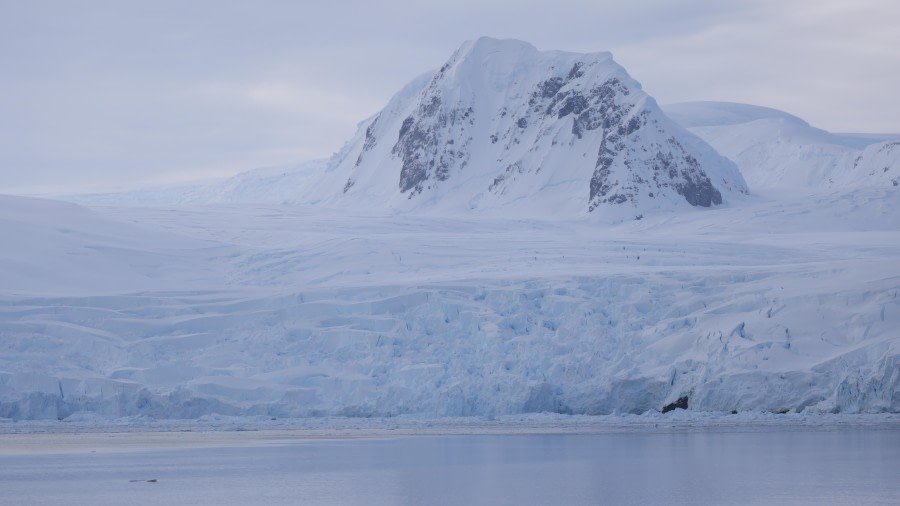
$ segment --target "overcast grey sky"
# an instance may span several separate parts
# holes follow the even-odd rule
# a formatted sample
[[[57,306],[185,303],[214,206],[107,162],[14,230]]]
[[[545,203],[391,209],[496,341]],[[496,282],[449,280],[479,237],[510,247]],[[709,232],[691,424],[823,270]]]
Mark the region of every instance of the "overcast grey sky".
[[[615,1],[547,0],[365,1],[332,0],[328,2],[191,0],[97,1],[0,0],[0,192],[20,193],[106,189],[228,175],[246,169],[297,162],[331,155],[354,133],[356,123],[377,112],[400,86],[421,73],[440,66],[463,41],[485,35],[526,40],[540,48],[585,51],[608,50],[661,103],[695,100],[724,100],[766,105],[799,115],[814,125],[833,131],[900,132],[900,3],[895,0],[649,0]]]

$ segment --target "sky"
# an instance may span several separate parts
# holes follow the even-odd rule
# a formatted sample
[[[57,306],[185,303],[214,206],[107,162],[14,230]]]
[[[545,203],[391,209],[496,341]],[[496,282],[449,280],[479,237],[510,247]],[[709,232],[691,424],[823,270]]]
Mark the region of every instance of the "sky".
[[[607,51],[662,104],[695,100],[735,101],[783,109],[831,132],[900,132],[900,3],[895,0],[657,0],[609,1],[555,0],[357,1],[301,2],[285,0],[228,1],[0,0],[0,193],[51,194],[112,190],[227,176],[247,169],[293,164],[330,155],[352,136],[358,123],[377,112],[408,80],[440,66],[462,42],[484,36],[525,40],[540,48],[582,52]]]

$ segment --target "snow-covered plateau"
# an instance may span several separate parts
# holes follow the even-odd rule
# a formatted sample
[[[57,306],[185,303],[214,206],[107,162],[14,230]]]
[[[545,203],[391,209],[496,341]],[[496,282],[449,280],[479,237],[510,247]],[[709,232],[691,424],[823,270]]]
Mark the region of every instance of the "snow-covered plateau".
[[[540,52],[523,43],[485,39],[464,45],[441,69],[408,85],[329,162],[290,170],[253,172],[211,187],[81,197],[82,204],[0,195],[0,420],[193,419],[208,417],[499,417],[529,413],[633,415],[685,407],[692,413],[846,414],[900,412],[900,192],[891,180],[900,170],[893,141],[827,134],[777,111],[728,105],[683,107],[672,122],[608,54]],[[800,134],[769,140],[759,122],[788,122],[805,136],[819,135],[815,152],[794,149]],[[764,151],[785,161],[765,164]]]

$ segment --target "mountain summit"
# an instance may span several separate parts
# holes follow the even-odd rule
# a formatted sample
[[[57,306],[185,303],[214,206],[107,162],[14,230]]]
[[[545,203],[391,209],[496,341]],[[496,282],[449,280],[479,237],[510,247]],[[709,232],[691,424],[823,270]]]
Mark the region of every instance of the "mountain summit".
[[[397,94],[381,112],[361,125],[357,134],[334,158],[324,178],[312,188],[313,201],[358,202],[368,207],[386,204],[391,210],[511,209],[517,214],[561,215],[600,214],[629,219],[657,209],[720,205],[729,195],[748,191],[736,166],[665,116],[651,97],[606,53],[580,54],[556,51],[540,51],[522,41],[483,38],[463,44],[437,72],[417,79]]]

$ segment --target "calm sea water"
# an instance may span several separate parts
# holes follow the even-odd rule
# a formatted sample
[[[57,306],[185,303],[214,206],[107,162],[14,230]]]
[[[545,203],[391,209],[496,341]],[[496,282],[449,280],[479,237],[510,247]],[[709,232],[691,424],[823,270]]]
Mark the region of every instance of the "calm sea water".
[[[0,504],[69,505],[178,504],[198,505],[291,504],[365,505],[698,504],[900,504],[900,430],[833,431],[702,432],[658,434],[456,436],[306,441],[274,446],[131,451],[126,453],[10,456],[0,457]]]

